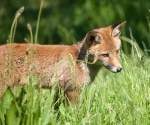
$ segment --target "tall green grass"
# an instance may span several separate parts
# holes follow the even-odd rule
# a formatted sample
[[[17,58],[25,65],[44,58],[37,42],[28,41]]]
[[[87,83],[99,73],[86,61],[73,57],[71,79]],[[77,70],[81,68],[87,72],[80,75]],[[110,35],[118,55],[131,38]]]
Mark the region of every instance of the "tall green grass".
[[[112,73],[105,68],[101,69],[93,83],[85,88],[83,88],[80,98],[80,102],[76,105],[72,104],[68,105],[64,102],[66,98],[63,90],[54,86],[50,89],[36,89],[34,86],[36,82],[35,78],[31,76],[28,84],[24,86],[20,86],[13,88],[13,92],[9,87],[4,94],[2,99],[0,102],[0,125],[106,125],[110,124],[115,125],[146,125],[150,124],[150,64],[150,60],[145,53],[140,50],[136,43],[134,39],[130,39],[125,37],[122,37],[123,42],[128,42],[131,44],[132,48],[131,47],[132,55],[127,57],[122,51],[121,54],[121,60],[123,68],[122,72],[116,74]]]

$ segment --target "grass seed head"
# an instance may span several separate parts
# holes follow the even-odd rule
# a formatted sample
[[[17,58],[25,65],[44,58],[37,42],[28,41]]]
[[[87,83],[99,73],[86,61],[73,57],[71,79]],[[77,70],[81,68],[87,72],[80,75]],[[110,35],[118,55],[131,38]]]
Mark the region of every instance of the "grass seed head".
[[[28,30],[31,31],[32,29],[31,25],[28,23],[27,26]]]
[[[16,12],[16,16],[17,18],[22,14],[24,10],[24,6],[22,7]]]

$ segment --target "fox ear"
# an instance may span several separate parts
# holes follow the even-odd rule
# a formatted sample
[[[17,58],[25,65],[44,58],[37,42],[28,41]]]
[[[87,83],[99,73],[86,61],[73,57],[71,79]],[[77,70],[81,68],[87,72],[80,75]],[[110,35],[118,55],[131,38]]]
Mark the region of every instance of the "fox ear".
[[[126,22],[127,21],[123,21],[123,22],[115,24],[114,24],[111,26],[112,30],[112,35],[111,33],[112,37],[116,37],[120,36],[121,32],[121,28],[123,27]]]
[[[103,39],[101,35],[98,33],[94,31],[92,31],[88,33],[86,37],[86,42],[89,46],[90,45],[94,42],[101,44],[100,43],[101,39]]]

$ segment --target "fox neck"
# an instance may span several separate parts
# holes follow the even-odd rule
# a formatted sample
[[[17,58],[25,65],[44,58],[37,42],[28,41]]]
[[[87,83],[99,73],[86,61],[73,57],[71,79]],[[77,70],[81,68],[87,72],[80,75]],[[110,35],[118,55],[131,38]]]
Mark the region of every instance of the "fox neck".
[[[91,82],[94,81],[94,80],[97,75],[99,71],[102,67],[102,65],[92,64],[87,64],[88,68],[89,68],[90,74],[89,73],[91,80]],[[87,52],[87,48],[85,44],[85,39],[82,40],[84,41],[81,41],[78,45],[80,49],[79,56],[78,55],[78,60],[83,60],[83,62],[86,58]],[[92,63],[94,61],[87,60]]]
[[[79,50],[79,54],[78,59],[81,60],[85,60],[86,56],[87,50],[85,43],[85,38],[79,43],[78,44]]]

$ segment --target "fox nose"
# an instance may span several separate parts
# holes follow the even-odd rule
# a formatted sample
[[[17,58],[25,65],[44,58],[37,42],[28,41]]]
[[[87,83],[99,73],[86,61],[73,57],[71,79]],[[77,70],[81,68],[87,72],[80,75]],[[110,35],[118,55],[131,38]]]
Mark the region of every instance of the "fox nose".
[[[120,67],[118,69],[117,67],[117,72],[119,72],[123,69]]]

